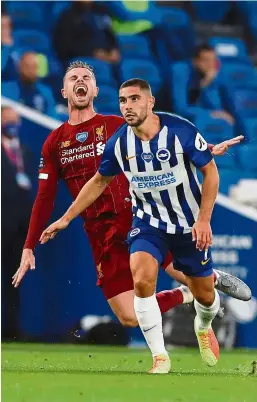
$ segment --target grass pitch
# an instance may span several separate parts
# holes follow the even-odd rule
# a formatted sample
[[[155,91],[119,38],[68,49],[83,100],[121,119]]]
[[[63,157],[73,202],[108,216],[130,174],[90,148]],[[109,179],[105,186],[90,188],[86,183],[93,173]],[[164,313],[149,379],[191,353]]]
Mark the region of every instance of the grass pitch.
[[[151,358],[149,352],[145,350],[113,347],[99,347],[64,345],[12,344],[2,344],[2,402],[9,402],[145,402],[257,402],[257,374],[250,374],[252,370],[252,361],[257,359],[257,351],[223,351],[219,362],[215,368],[208,368],[202,363],[198,350],[180,349],[171,350],[170,354],[172,359],[173,373],[166,375],[156,376],[144,374],[151,366]]]

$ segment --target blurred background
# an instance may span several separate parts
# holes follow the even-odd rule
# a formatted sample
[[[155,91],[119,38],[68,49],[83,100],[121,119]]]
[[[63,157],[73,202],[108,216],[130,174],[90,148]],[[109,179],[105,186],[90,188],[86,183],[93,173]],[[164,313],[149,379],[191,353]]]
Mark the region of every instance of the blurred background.
[[[177,113],[193,121],[209,143],[217,143],[240,134],[245,136],[244,143],[229,151],[227,156],[216,158],[221,177],[220,191],[213,217],[214,244],[213,257],[216,268],[227,271],[243,279],[252,288],[253,298],[248,302],[239,302],[226,297],[222,299],[226,313],[224,319],[215,323],[220,343],[227,347],[257,347],[257,111],[257,2],[251,1],[49,1],[2,1],[1,5],[2,97],[1,143],[2,159],[2,339],[10,341],[71,342],[86,342],[141,345],[143,341],[139,330],[123,330],[116,322],[99,288],[95,287],[96,277],[92,256],[80,219],[73,222],[70,228],[54,241],[36,250],[36,271],[28,274],[18,291],[11,287],[11,278],[18,267],[34,198],[37,190],[37,173],[41,147],[50,131],[67,119],[67,106],[61,96],[62,80],[65,68],[73,60],[85,60],[94,67],[100,91],[95,104],[97,112],[107,114],[119,114],[117,90],[122,81],[138,76],[149,81],[156,99],[156,109]],[[195,345],[192,323],[193,311],[191,306],[183,306],[167,313],[164,320],[164,331],[167,343],[177,345]],[[52,220],[58,218],[66,209],[72,200],[61,182]],[[161,271],[158,286],[160,290],[177,286]]]

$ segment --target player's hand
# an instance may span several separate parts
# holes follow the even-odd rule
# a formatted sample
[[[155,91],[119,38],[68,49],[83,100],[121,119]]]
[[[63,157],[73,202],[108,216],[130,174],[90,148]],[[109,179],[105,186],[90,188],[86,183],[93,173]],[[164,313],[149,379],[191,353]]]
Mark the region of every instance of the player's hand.
[[[212,243],[212,232],[210,224],[208,221],[203,221],[197,220],[199,221],[196,221],[192,228],[192,240],[197,242],[196,243],[196,248],[200,250],[200,251],[204,250],[208,250]]]
[[[245,137],[241,135],[228,140],[227,140],[214,146],[212,149],[212,153],[214,156],[218,156],[223,155],[227,152],[230,147],[240,143],[244,138]]]
[[[70,222],[66,219],[63,217],[61,218],[52,224],[46,229],[43,232],[40,238],[40,242],[41,244],[45,244],[48,240],[53,239],[59,231],[66,229]]]
[[[20,265],[18,269],[12,278],[13,279],[12,284],[13,284],[15,288],[17,288],[28,270],[35,270],[35,258],[32,250],[30,249],[24,249],[23,251],[21,260]]]

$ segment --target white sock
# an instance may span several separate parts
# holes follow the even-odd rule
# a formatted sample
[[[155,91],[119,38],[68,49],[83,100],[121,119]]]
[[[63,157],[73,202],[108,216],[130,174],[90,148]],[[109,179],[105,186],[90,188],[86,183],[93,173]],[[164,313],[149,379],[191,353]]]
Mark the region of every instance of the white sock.
[[[134,296],[134,307],[136,316],[140,327],[147,343],[151,351],[153,356],[161,354],[168,354],[165,348],[162,327],[162,317],[158,303],[155,294],[153,296],[142,298]]]
[[[183,298],[183,304],[185,304],[192,303],[194,299],[193,295],[188,287],[184,285],[181,285],[178,289],[182,292]]]
[[[220,305],[220,299],[217,290],[215,290],[215,298],[213,304],[210,306],[205,306],[201,304],[196,300],[194,300],[194,304],[197,315],[196,316],[196,323],[199,329],[206,329],[210,328],[211,324],[219,309]]]

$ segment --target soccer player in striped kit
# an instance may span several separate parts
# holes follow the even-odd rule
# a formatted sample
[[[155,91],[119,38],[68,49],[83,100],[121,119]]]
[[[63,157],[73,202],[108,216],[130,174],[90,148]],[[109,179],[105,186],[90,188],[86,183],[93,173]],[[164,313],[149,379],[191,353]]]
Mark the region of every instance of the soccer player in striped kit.
[[[212,238],[210,223],[211,214],[218,190],[218,175],[216,167],[206,142],[198,132],[194,125],[182,118],[165,113],[156,114],[152,112],[154,101],[149,84],[142,80],[136,79],[124,83],[120,89],[120,108],[126,123],[107,142],[99,170],[83,188],[75,201],[64,216],[44,231],[41,237],[41,244],[53,238],[57,232],[67,227],[70,222],[92,204],[105,190],[115,176],[123,172],[129,181],[133,210],[133,225],[128,237],[130,248],[130,265],[134,282],[134,305],[136,317],[152,353],[154,362],[151,373],[167,373],[170,369],[170,361],[164,345],[161,313],[155,293],[158,268],[164,261],[169,250],[173,253],[175,269],[182,271],[186,276],[188,284],[195,298],[196,317],[195,328],[203,360],[209,365],[216,364],[219,354],[218,342],[210,325],[219,308],[219,296],[214,287],[211,254],[209,248]],[[196,167],[201,169],[204,176],[202,197],[196,174]]]

